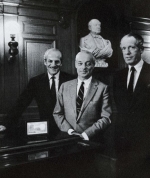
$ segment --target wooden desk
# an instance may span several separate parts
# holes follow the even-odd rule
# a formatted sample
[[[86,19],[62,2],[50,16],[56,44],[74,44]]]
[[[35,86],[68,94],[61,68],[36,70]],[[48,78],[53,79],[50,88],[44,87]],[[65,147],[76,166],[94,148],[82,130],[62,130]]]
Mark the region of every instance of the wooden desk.
[[[103,146],[101,144],[82,141],[81,138],[73,136],[69,136],[65,133],[61,132],[58,135],[52,138],[48,138],[44,140],[39,140],[33,141],[17,137],[12,137],[5,135],[1,135],[0,142],[0,178],[20,178],[29,177],[44,178],[50,177],[58,178],[56,177],[63,178],[78,178],[82,177],[91,178],[91,176],[98,177],[98,173],[94,162],[94,158],[96,153],[102,150]]]

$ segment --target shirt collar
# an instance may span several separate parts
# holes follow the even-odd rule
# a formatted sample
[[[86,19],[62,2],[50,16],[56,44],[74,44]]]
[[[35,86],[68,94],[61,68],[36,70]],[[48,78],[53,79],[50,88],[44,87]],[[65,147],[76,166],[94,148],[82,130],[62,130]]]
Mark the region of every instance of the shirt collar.
[[[60,70],[58,73],[54,75],[56,80],[59,80]],[[49,81],[51,79],[53,75],[51,75],[48,71],[48,75]]]
[[[101,40],[102,36],[101,35],[90,33],[93,38],[100,38]]]
[[[82,81],[82,79],[81,81],[78,76],[78,80],[78,84],[81,84],[83,82],[86,84],[84,85],[89,85],[92,79],[92,75],[91,77],[87,79]]]
[[[134,67],[136,71],[137,71],[142,68],[142,67],[144,63],[145,62],[141,59]],[[129,72],[132,66],[128,65],[129,69]]]

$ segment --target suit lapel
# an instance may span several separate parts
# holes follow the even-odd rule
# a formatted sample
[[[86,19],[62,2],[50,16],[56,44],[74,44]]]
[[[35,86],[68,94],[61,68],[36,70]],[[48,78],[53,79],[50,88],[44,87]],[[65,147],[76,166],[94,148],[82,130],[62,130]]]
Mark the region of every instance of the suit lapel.
[[[81,108],[81,110],[78,116],[77,121],[79,120],[82,114],[91,100],[92,99],[94,95],[97,90],[97,88],[98,82],[94,79],[93,78],[89,87],[85,98],[83,102],[83,104]]]
[[[59,84],[58,89],[59,89],[61,85],[64,81],[63,73],[61,72],[60,71],[59,78]]]
[[[70,97],[69,98],[71,99],[71,103],[74,110],[74,113],[76,113],[76,103],[77,89],[77,79],[73,80],[70,84],[69,89],[69,93]],[[75,117],[76,119],[76,116]]]
[[[127,85],[127,80],[128,72],[128,68],[125,68],[123,72],[119,77],[120,79],[121,77],[121,80],[117,82],[120,82],[116,85],[119,85],[119,87],[121,90],[121,96],[125,99],[121,100],[126,103],[123,104],[126,106],[128,106],[128,100]]]
[[[125,93],[126,91],[127,93],[127,80],[128,72],[128,68],[125,68],[125,69],[122,76],[121,77],[121,81],[120,81],[122,86],[121,86]]]
[[[41,79],[42,85],[42,89],[43,87],[44,91],[47,91],[47,93],[50,93],[50,88],[48,74],[46,72],[43,76],[42,81]]]
[[[135,89],[133,96],[133,101],[132,99],[131,105],[135,105],[136,101],[137,98],[141,98],[139,97],[142,93],[143,95],[144,88],[145,90],[146,85],[148,82],[148,80],[146,80],[150,77],[146,75],[150,75],[148,74],[150,73],[146,63],[144,63],[142,68],[141,71],[141,72],[138,79]]]

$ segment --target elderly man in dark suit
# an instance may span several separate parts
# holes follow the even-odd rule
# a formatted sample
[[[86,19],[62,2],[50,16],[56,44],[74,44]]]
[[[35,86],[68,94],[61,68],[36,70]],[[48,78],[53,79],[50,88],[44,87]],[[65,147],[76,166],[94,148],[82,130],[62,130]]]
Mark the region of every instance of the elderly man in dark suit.
[[[20,96],[16,104],[4,119],[4,126],[1,126],[1,130],[4,130],[6,126],[8,132],[12,125],[17,125],[19,117],[20,117],[23,112],[31,102],[34,98],[36,101],[38,106],[40,118],[40,120],[48,120],[49,122],[49,129],[50,133],[55,133],[59,131],[59,130],[55,122],[52,113],[53,115],[53,110],[56,103],[56,96],[59,88],[62,83],[67,81],[73,79],[71,75],[60,71],[60,68],[62,64],[61,60],[62,56],[61,52],[57,49],[53,48],[46,50],[44,57],[44,65],[45,65],[47,69],[47,73],[44,73],[35,77],[31,78],[26,88]]]
[[[149,131],[150,129],[150,110],[149,106],[150,102],[150,65],[142,60],[141,55],[144,49],[143,44],[143,39],[139,34],[130,33],[122,38],[120,45],[123,55],[125,61],[128,66],[129,67],[117,72],[114,79],[114,97],[118,111],[118,116],[116,122],[115,136],[116,142],[116,147],[118,152],[127,151],[133,151],[135,155],[141,154],[141,156],[146,154],[150,147]]]
[[[110,97],[108,90],[108,86],[92,77],[92,72],[94,68],[95,62],[92,54],[86,51],[82,51],[77,54],[75,64],[78,74],[78,78],[64,83],[61,86],[58,94],[58,98],[57,103],[54,110],[54,118],[60,130],[64,132],[68,132],[68,134],[72,135],[74,134],[79,136],[86,140],[94,140],[100,138],[100,134],[103,130],[109,126],[111,122],[110,118],[111,114]]]

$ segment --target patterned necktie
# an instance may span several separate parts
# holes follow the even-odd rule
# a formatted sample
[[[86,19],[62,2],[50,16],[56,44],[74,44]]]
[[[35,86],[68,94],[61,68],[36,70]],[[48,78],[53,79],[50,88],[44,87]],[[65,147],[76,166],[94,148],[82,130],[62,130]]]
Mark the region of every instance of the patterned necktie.
[[[76,102],[77,112],[77,117],[79,113],[80,112],[83,101],[84,95],[84,82],[82,82],[79,90],[78,95]]]
[[[131,74],[129,83],[128,88],[128,93],[131,94],[133,93],[134,89],[134,74],[135,68],[133,67],[131,67]]]
[[[56,100],[56,95],[55,82],[55,76],[53,76],[51,77],[52,81],[51,90],[52,101],[54,104],[55,106]]]

